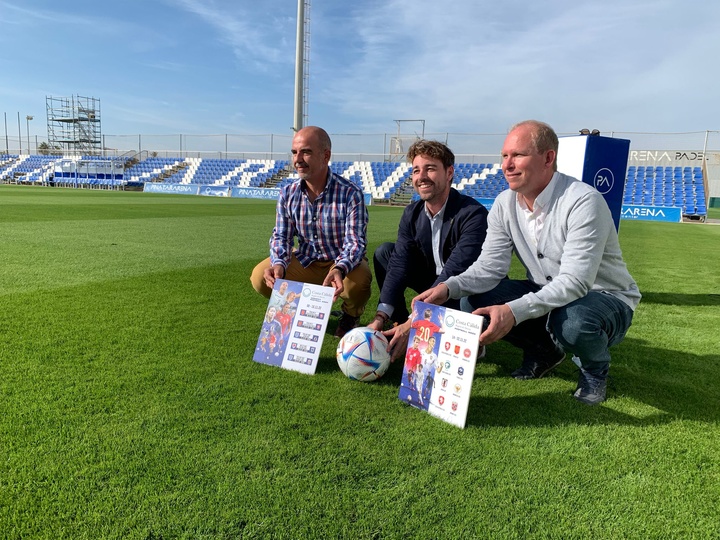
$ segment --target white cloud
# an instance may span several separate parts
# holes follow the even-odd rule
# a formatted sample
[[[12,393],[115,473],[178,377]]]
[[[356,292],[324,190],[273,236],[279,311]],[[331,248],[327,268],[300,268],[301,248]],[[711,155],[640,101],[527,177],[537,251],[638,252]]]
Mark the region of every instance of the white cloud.
[[[441,4],[424,0],[393,0],[356,14],[348,26],[355,28],[360,41],[354,57],[347,66],[329,66],[323,74],[338,68],[344,73],[322,89],[322,99],[345,114],[354,114],[386,122],[399,117],[423,118],[439,130],[496,131],[524,117],[543,118],[563,129],[574,129],[586,120],[610,129],[612,123],[627,125],[628,118],[637,123],[651,114],[646,105],[666,82],[668,88],[678,89],[689,51],[703,51],[687,41],[697,38],[701,25],[696,17],[677,17],[679,2],[628,3],[615,0],[604,2],[546,2],[532,5],[510,2],[458,1]],[[706,27],[703,48],[717,51],[717,31]],[[315,54],[329,54],[328,45]],[[666,96],[677,102],[680,96]],[[672,39],[682,34],[686,39]]]
[[[218,35],[218,39],[230,46],[238,60],[243,63],[254,63],[258,68],[267,63],[274,64],[288,62],[287,47],[287,42],[283,39],[278,40],[276,34],[279,29],[268,23],[272,21],[278,22],[276,18],[269,19],[262,15],[235,2],[219,2],[212,0],[175,0],[174,4],[183,9],[198,16],[207,24],[214,28]]]
[[[396,119],[425,119],[427,132],[474,133],[503,133],[513,122],[530,117],[545,120],[563,133],[586,127],[610,131],[687,131],[712,129],[720,114],[713,54],[720,48],[720,33],[714,28],[720,14],[720,4],[693,0],[603,0],[550,0],[546,2],[471,0],[357,0],[353,2],[314,2],[311,8],[310,120],[338,133],[394,133]],[[1,90],[5,110],[43,116],[46,95],[94,95],[103,101],[103,128],[109,132],[203,132],[288,133],[292,118],[297,0],[125,0],[122,10],[107,2],[88,3],[74,0],[49,5],[46,0],[0,0],[0,58],[6,83]]]

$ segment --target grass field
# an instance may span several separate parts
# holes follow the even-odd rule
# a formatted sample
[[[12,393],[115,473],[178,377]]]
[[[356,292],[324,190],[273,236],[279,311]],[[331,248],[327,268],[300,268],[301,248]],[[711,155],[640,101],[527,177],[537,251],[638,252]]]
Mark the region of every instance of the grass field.
[[[7,186],[0,186],[0,225],[2,231],[0,363],[0,538],[164,538],[720,538],[720,332],[720,226],[623,221],[620,236],[626,260],[644,295],[626,340],[614,350],[608,401],[593,409],[571,399],[578,374],[568,360],[551,377],[537,381],[516,381],[508,375],[519,363],[518,351],[502,343],[494,344],[476,370],[467,428],[462,431],[398,401],[399,364],[377,383],[363,384],[343,378],[333,356],[337,340],[327,335],[316,375],[308,376],[254,363],[252,356],[266,302],[251,289],[248,277],[255,263],[265,256],[274,217],[274,203],[248,200]],[[394,238],[401,208],[370,208],[369,249]]]

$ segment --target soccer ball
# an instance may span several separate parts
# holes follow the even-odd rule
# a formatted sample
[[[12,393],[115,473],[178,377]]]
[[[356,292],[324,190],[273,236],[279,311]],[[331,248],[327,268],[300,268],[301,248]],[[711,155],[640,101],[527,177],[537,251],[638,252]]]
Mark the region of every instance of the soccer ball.
[[[336,354],[338,364],[342,372],[350,379],[368,382],[379,379],[387,370],[390,364],[391,357],[387,350],[388,342],[385,336],[379,332],[374,331],[367,327],[356,327],[346,333],[339,343]]]

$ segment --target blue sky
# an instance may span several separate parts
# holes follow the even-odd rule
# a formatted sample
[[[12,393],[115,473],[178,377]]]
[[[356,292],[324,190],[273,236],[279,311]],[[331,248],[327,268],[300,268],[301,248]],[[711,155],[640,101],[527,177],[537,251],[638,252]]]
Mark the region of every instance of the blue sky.
[[[526,117],[546,120],[559,132],[574,132],[583,126],[607,131],[678,132],[720,130],[717,55],[720,50],[720,3],[704,1],[550,0],[545,2],[470,0],[312,0],[309,123],[324,126],[330,133],[394,133],[397,119],[425,119],[427,132],[476,133],[504,133],[511,124]],[[100,98],[103,133],[110,134],[290,134],[293,118],[296,0],[124,0],[118,3],[99,0],[0,0],[0,112],[7,112],[9,124],[28,114],[36,116],[30,133],[45,133],[45,97],[79,95]]]

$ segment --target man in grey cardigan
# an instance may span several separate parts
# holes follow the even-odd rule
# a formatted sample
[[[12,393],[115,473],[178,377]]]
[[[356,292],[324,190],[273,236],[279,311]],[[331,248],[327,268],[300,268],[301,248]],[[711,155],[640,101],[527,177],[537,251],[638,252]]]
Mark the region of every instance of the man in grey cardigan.
[[[502,168],[510,188],[498,196],[489,214],[487,237],[480,256],[466,271],[420,294],[414,299],[439,304],[450,298],[463,298],[461,305],[463,309],[489,318],[489,325],[479,338],[482,346],[504,339],[523,350],[523,364],[511,376],[523,380],[541,378],[562,362],[569,351],[580,361],[581,371],[574,397],[583,403],[596,404],[605,400],[610,356],[608,348],[622,340],[631,324],[634,310],[640,301],[641,295],[623,260],[617,234],[609,208],[600,193],[592,187],[557,171],[558,137],[549,125],[531,119],[511,127],[502,149]],[[526,269],[527,280],[507,280],[513,250]]]

